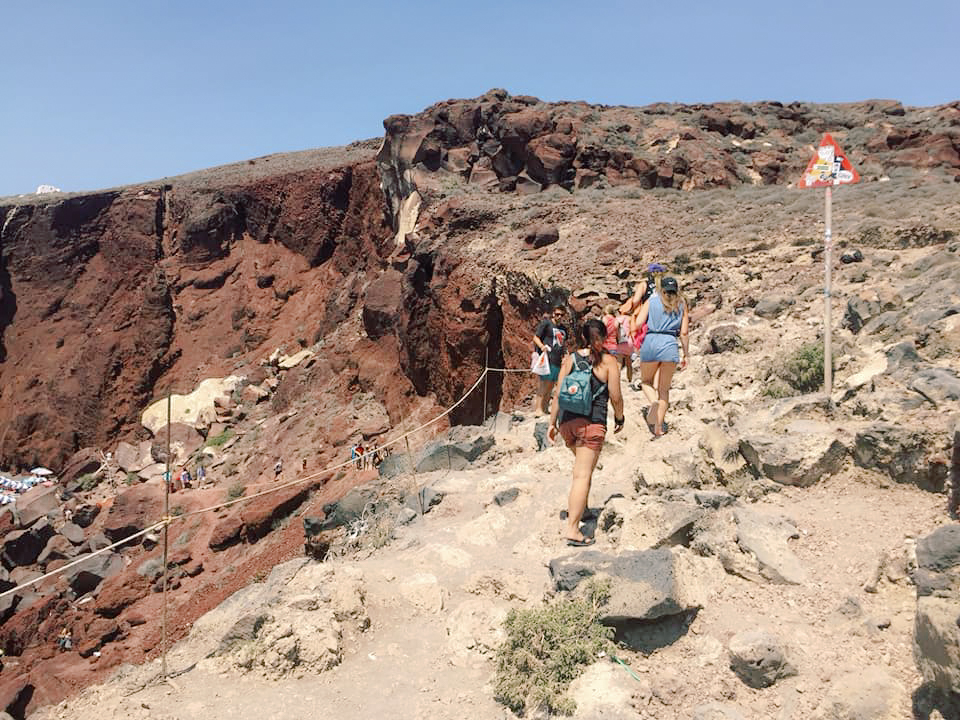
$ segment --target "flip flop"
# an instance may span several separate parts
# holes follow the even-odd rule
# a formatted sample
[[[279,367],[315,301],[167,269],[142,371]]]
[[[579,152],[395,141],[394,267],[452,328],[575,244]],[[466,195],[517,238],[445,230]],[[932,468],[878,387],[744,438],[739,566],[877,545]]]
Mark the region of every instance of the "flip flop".
[[[582,540],[571,539],[567,538],[567,545],[573,547],[587,547],[593,545],[595,542],[595,538],[586,537]]]

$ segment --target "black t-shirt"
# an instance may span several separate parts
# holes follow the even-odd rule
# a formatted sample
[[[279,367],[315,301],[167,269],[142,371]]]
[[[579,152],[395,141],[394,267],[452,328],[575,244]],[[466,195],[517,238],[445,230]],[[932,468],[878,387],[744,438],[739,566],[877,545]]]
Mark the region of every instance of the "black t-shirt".
[[[568,335],[568,331],[566,327],[562,325],[556,325],[549,318],[545,318],[540,321],[535,331],[535,336],[540,339],[548,349],[548,358],[551,365],[557,367],[561,364],[566,353],[566,342]],[[539,352],[540,348],[534,345],[534,350]]]

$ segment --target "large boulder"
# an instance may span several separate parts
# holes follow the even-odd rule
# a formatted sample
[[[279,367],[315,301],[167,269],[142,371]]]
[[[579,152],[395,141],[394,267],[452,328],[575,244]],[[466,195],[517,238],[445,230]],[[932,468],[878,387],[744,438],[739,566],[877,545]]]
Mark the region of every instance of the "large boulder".
[[[285,488],[262,496],[243,504],[240,514],[244,527],[244,532],[248,541],[253,542],[269,533],[273,526],[287,516],[303,503],[313,489],[313,484],[304,484]]]
[[[204,438],[195,427],[182,423],[173,423],[169,426],[170,464],[173,468],[178,468],[188,461],[191,455],[201,448],[204,443]],[[151,458],[158,463],[167,463],[168,426],[164,425],[159,428],[151,446]]]
[[[118,467],[123,471],[129,473],[136,473],[155,462],[151,453],[152,442],[144,440],[136,445],[121,441],[118,445],[115,454]]]
[[[788,650],[780,639],[766,630],[756,629],[738,633],[731,638],[729,643],[730,667],[751,688],[764,688],[773,685],[777,680],[795,675],[798,671],[788,657]]]
[[[905,690],[901,683],[889,675],[886,670],[873,666],[867,666],[846,672],[839,677],[832,680],[826,693],[818,708],[816,717],[828,720],[901,720],[906,717],[899,706],[899,699],[904,696]]]
[[[396,323],[398,315],[403,306],[403,277],[401,273],[392,269],[386,271],[368,286],[363,307],[362,316],[365,331],[370,338],[375,340],[392,333]]]
[[[67,486],[72,483],[79,477],[95,472],[100,468],[102,463],[100,452],[95,448],[83,448],[72,455],[64,465],[59,475],[60,482]]]
[[[711,562],[674,549],[659,548],[642,551],[629,551],[615,556],[596,551],[585,551],[575,555],[550,560],[549,569],[555,588],[564,591],[574,591],[582,581],[594,576],[611,580],[610,599],[601,610],[601,622],[610,625],[657,619],[667,616],[683,614],[703,607],[712,585],[716,579]]]
[[[941,527],[918,541],[916,548],[917,566],[917,601],[913,652],[917,666],[926,681],[947,692],[960,693],[960,628],[957,623],[960,604],[960,524],[949,524]]]
[[[102,581],[122,572],[125,566],[123,559],[118,553],[107,552],[88,557],[71,568],[64,574],[71,589],[78,597],[92,591],[98,587]]]
[[[932,433],[897,424],[877,422],[856,433],[852,455],[857,466],[879,470],[896,482],[913,484],[927,491],[943,492],[949,468],[939,452],[942,438]]]
[[[57,496],[58,488],[54,486],[46,487],[39,485],[34,487],[17,497],[16,504],[16,510],[19,521],[20,527],[28,527],[39,519],[58,509],[59,503]]]
[[[103,532],[111,542],[118,542],[155,523],[161,519],[163,508],[163,487],[151,485],[136,485],[129,488],[116,497],[108,512],[102,528]]]
[[[836,432],[827,424],[812,420],[800,420],[790,422],[781,433],[765,432],[756,432],[743,435],[740,441],[740,451],[755,472],[781,484],[805,487],[815,483],[825,476],[832,475],[840,469],[847,456],[847,448],[836,438]]]
[[[243,378],[235,376],[224,378],[211,378],[203,380],[192,393],[184,395],[174,394],[170,396],[171,412],[170,417],[173,424],[193,425],[204,414],[204,410],[216,411],[214,403],[216,398],[230,395]],[[151,405],[142,413],[141,423],[157,437],[163,437],[165,442],[165,433],[159,432],[167,423],[167,398],[162,398]]]
[[[4,566],[9,569],[30,565],[36,562],[47,544],[55,534],[54,528],[45,518],[34,523],[32,527],[25,529],[8,533],[3,540],[2,551],[2,561]]]
[[[417,474],[439,470],[462,470],[466,468],[495,444],[494,435],[470,426],[456,426],[447,433],[446,437],[432,443],[421,453],[415,467]]]
[[[737,530],[737,542],[741,549],[756,558],[761,576],[774,583],[787,584],[803,584],[807,582],[807,574],[799,560],[787,545],[788,540],[798,538],[800,532],[788,519],[778,516],[767,515],[747,508],[736,508],[733,513]]]

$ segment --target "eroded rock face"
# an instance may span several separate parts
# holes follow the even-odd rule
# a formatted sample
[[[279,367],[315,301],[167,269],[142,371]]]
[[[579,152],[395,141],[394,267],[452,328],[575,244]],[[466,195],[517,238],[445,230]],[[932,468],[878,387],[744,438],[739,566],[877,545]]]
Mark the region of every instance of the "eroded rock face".
[[[949,524],[941,527],[917,542],[917,608],[915,621],[914,656],[918,668],[926,681],[943,690],[954,693],[960,692],[960,627],[957,622],[960,599],[960,524]]]

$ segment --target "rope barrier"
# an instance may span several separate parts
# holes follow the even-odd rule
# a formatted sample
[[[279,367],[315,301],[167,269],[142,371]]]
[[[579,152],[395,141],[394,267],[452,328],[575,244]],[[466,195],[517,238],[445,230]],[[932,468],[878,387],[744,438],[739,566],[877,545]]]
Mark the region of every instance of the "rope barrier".
[[[84,555],[64,565],[37,578],[25,582],[0,594],[0,599],[27,587],[37,584],[50,577],[63,573],[71,568],[86,562],[91,558],[128,543],[132,540],[144,535],[152,531],[163,527],[171,522],[171,519],[166,518],[120,541],[99,550]]]
[[[76,566],[86,562],[91,558],[114,549],[157,529],[167,527],[177,520],[228,507],[276,492],[291,487],[314,480],[329,473],[354,464],[357,458],[328,467],[306,476],[267,489],[249,496],[245,496],[177,516],[166,515],[158,522],[102,549],[87,554],[39,577],[20,584],[0,594],[0,599],[41,582],[46,579],[63,573]],[[481,383],[489,371],[508,371],[505,369],[485,368],[481,374],[473,384],[455,403],[433,418],[413,429],[383,444],[381,448],[388,447],[406,439],[411,435],[430,426],[445,417],[462,404]],[[368,451],[357,457],[362,459],[373,455],[373,451]]]

